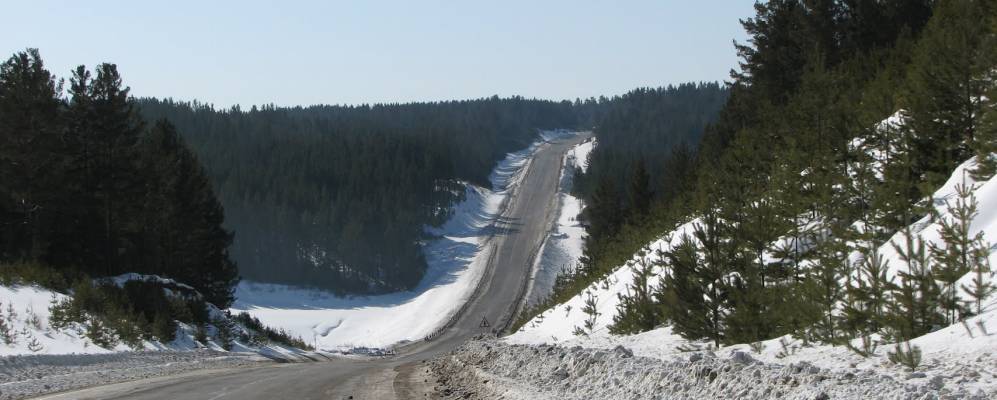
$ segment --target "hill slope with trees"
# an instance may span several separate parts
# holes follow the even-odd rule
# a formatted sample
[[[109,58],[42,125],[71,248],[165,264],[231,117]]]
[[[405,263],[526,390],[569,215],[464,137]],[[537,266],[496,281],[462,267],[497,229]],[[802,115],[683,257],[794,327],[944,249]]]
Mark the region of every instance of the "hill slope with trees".
[[[492,167],[507,153],[526,147],[541,129],[573,128],[581,122],[577,110],[587,107],[564,102],[492,97],[478,100],[426,103],[348,106],[272,107],[220,110],[201,104],[149,99],[139,101],[143,114],[151,118],[165,118],[176,124],[203,161],[228,215],[227,227],[237,233],[231,252],[245,278],[252,280],[323,288],[342,293],[375,293],[408,289],[419,283],[426,266],[420,243],[427,238],[424,227],[439,225],[447,219],[452,206],[463,199],[465,184],[487,185]]]

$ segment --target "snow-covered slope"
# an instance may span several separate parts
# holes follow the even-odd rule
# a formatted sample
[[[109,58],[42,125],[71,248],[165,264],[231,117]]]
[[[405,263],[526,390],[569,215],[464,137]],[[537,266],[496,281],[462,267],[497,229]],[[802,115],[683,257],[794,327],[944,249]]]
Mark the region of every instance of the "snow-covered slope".
[[[450,220],[439,228],[426,228],[437,238],[424,245],[428,266],[426,274],[418,286],[410,291],[374,296],[340,297],[324,291],[249,282],[240,283],[236,295],[238,299],[231,309],[235,311],[246,311],[269,325],[283,328],[322,349],[346,349],[354,347],[387,347],[400,342],[420,340],[447,321],[471,294],[484,271],[491,249],[486,243],[491,233],[489,228],[502,212],[509,193],[521,180],[532,155],[542,142],[574,133],[566,131],[544,131],[537,142],[522,151],[511,153],[494,169],[490,177],[492,189],[467,185],[465,200],[457,206]]]
[[[64,331],[55,330],[49,326],[50,306],[53,301],[61,301],[67,296],[32,286],[0,286],[0,314],[2,314],[3,324],[14,334],[12,343],[0,343],[0,356],[29,354],[105,353],[128,350],[127,346],[120,344],[114,349],[105,349],[95,345],[79,332],[70,330]]]
[[[837,369],[876,368],[881,373],[896,375],[898,379],[930,379],[936,375],[957,380],[961,385],[982,390],[990,396],[997,396],[997,375],[986,372],[997,366],[997,298],[991,297],[984,307],[984,312],[959,324],[947,327],[915,339],[911,343],[921,348],[924,357],[923,368],[928,374],[911,375],[886,361],[887,344],[880,347],[876,355],[865,359],[842,346],[835,347],[827,345],[806,346],[787,336],[762,343],[763,349],[755,357],[767,362],[786,363],[805,361],[823,368]],[[606,279],[593,285],[567,302],[546,311],[528,323],[518,332],[506,338],[506,342],[514,344],[554,344],[608,349],[621,345],[630,348],[638,355],[667,359],[693,347],[704,347],[706,343],[691,343],[674,334],[666,327],[635,335],[623,336],[610,335],[607,328],[616,312],[618,297],[634,279],[629,266],[621,266]],[[961,184],[969,186],[979,203],[979,213],[970,226],[971,237],[981,231],[988,244],[997,243],[997,178],[975,183],[966,171],[972,168],[975,162],[971,159],[958,167],[947,182],[933,194],[932,201],[942,219],[948,217],[947,203],[956,197],[956,186]],[[663,238],[650,243],[646,254],[635,256],[651,259],[659,257],[655,250],[665,250],[677,243],[683,232],[691,232],[696,220],[678,227]],[[939,234],[940,224],[927,217],[911,225],[911,230],[928,243],[942,244]],[[589,296],[596,297],[598,314],[594,331],[588,335],[574,335],[575,327],[581,327],[589,316],[580,310]],[[888,242],[877,250],[885,258],[891,278],[903,266],[892,244]],[[736,351],[752,352],[751,346],[743,344],[717,349],[718,354]],[[990,265],[997,265],[997,248],[991,246]],[[899,231],[890,241],[900,244],[905,238]],[[960,283],[968,284],[973,275],[969,272]],[[991,273],[987,279],[997,280]]]
[[[660,256],[660,252],[666,251],[680,242],[682,233],[692,234],[696,221],[691,221],[676,228],[672,233],[645,246],[644,254],[635,255],[626,265],[619,267],[611,274],[604,279],[590,286],[580,294],[543,312],[529,322],[518,332],[508,337],[507,340],[513,343],[554,343],[565,342],[580,339],[573,333],[575,329],[582,326],[590,316],[582,311],[587,298],[595,298],[598,315],[590,336],[595,337],[609,336],[608,327],[611,323],[619,302],[618,294],[625,292],[628,285],[633,283],[633,275],[630,266],[642,259],[655,262]],[[657,285],[656,279],[650,284]]]
[[[202,349],[222,352],[226,351],[214,338],[214,327],[208,326],[209,337],[205,346],[195,340],[196,327],[179,322],[175,339],[167,343],[150,340],[142,341],[141,348],[136,349],[120,343],[111,348],[100,347],[86,337],[86,327],[75,323],[65,329],[56,329],[49,324],[51,304],[67,299],[67,295],[31,285],[18,285],[8,286],[0,285],[0,326],[6,329],[6,334],[0,334],[0,356],[44,354],[102,354],[140,350],[161,351],[184,351]],[[242,343],[236,338],[230,352],[253,353],[288,359],[295,359],[307,352],[275,343],[259,344]],[[154,281],[193,289],[186,285],[155,276],[132,274],[127,274],[109,279],[119,284],[131,280]],[[209,313],[213,319],[224,318],[222,312],[209,304]],[[236,325],[235,330],[246,328]]]

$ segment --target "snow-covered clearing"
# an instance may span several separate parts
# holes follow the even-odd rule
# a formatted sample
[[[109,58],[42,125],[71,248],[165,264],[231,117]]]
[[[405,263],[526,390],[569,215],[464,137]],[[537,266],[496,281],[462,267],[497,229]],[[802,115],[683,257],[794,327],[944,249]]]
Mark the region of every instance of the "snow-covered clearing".
[[[740,350],[768,363],[787,364],[804,361],[830,371],[870,370],[879,375],[916,383],[942,380],[974,393],[986,393],[985,398],[997,398],[997,338],[997,299],[991,297],[981,314],[911,341],[923,351],[923,361],[918,373],[912,374],[887,360],[887,350],[892,350],[892,345],[881,345],[875,355],[865,359],[843,346],[817,345],[805,346],[789,337],[779,338],[762,343],[758,354],[747,344],[728,346],[713,350],[720,355]],[[667,326],[636,335],[616,336],[609,334],[608,328],[617,312],[618,296],[633,282],[633,274],[628,266],[621,266],[605,279],[594,284],[577,296],[542,313],[504,341],[511,344],[575,346],[598,349],[610,349],[622,344],[638,355],[670,361],[691,347],[706,348],[706,343],[691,343],[674,334]],[[997,177],[985,182],[975,182],[964,172],[973,166],[975,160],[969,160],[954,171],[947,183],[933,194],[933,203],[942,218],[949,217],[946,202],[956,198],[956,184],[971,185],[979,206],[979,214],[973,221],[969,230],[970,237],[981,231],[989,244],[997,244]],[[691,221],[678,227],[668,235],[648,245],[646,254],[634,256],[634,261],[642,257],[651,261],[659,257],[657,250],[667,250],[679,241],[683,232],[691,233],[696,221]],[[911,230],[927,243],[943,244],[939,234],[940,224],[926,217],[912,225]],[[574,335],[575,327],[581,327],[590,316],[581,310],[586,298],[596,297],[598,314],[595,318],[595,329],[587,336]],[[898,269],[905,265],[899,258],[892,244],[888,242],[877,250],[887,263],[889,277],[895,276]],[[997,265],[997,252],[991,246],[990,265]],[[901,244],[905,237],[899,231],[890,241]],[[968,285],[974,273],[968,273],[959,283]],[[988,274],[987,278],[994,282],[994,274]],[[963,301],[969,297],[960,290]],[[659,281],[653,278],[650,285],[656,285]]]
[[[426,274],[418,286],[410,291],[374,296],[339,297],[325,291],[243,281],[238,287],[232,311],[247,311],[267,325],[283,328],[321,349],[340,350],[356,347],[386,348],[398,343],[420,340],[445,323],[471,295],[484,272],[492,248],[488,244],[493,224],[504,211],[506,201],[522,179],[534,153],[543,142],[576,133],[565,131],[544,131],[536,142],[524,150],[508,154],[496,167],[490,176],[491,188],[466,185],[466,199],[457,206],[451,219],[438,229],[426,228],[437,238],[424,245],[428,266]]]
[[[578,218],[584,206],[582,200],[570,194],[572,188],[575,167],[584,171],[588,164],[588,156],[595,144],[595,137],[575,146],[565,154],[562,164],[558,195],[558,216],[554,226],[548,233],[534,267],[534,274],[526,300],[528,305],[533,305],[547,297],[553,288],[556,277],[566,271],[573,271],[583,254],[584,239],[586,235],[585,229],[580,223]]]

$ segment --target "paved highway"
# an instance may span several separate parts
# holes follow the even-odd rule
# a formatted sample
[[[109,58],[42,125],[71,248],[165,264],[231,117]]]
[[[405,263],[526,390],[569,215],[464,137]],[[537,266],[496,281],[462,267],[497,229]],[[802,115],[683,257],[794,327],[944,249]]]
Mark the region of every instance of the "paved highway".
[[[342,359],[326,362],[283,364],[251,368],[205,371],[97,387],[44,397],[48,399],[235,399],[240,400],[273,399],[403,399],[432,397],[431,380],[427,382],[422,362],[453,349],[469,338],[501,326],[512,317],[523,296],[533,258],[555,216],[558,181],[563,155],[574,145],[589,137],[582,135],[543,144],[527,166],[525,178],[513,192],[488,245],[494,247],[495,254],[478,296],[473,299],[459,319],[433,341],[412,343],[400,349],[398,356],[382,359]],[[483,317],[491,323],[491,328],[479,327]]]

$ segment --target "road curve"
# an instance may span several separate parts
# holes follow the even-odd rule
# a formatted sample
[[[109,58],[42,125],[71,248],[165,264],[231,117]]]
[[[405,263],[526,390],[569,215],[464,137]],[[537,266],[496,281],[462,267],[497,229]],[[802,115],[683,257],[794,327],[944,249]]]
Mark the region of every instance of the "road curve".
[[[421,362],[453,349],[472,336],[490,332],[510,319],[518,306],[529,278],[532,261],[555,216],[558,185],[563,156],[572,147],[589,137],[582,134],[542,144],[531,159],[522,182],[511,192],[507,208],[496,224],[495,234],[487,246],[494,246],[495,254],[478,296],[473,299],[459,319],[433,341],[412,343],[401,348],[398,356],[381,359],[342,359],[326,362],[284,364],[238,369],[203,371],[103,386],[42,397],[46,399],[214,399],[254,400],[259,399],[392,399],[424,398],[432,391],[422,374]],[[482,319],[489,321],[490,327],[480,327]]]

